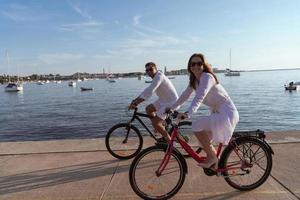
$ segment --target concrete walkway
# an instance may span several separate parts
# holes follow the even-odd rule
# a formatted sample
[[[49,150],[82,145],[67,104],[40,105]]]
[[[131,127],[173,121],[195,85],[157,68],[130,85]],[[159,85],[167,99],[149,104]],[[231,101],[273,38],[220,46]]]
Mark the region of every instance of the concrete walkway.
[[[84,139],[82,140],[64,140],[29,142],[6,142],[0,143],[0,200],[11,200],[24,199],[33,200],[37,199],[44,200],[96,199],[100,200],[117,199],[140,199],[131,189],[128,178],[128,171],[132,160],[120,161],[114,158],[106,151],[103,139]],[[273,199],[300,199],[300,145],[300,131],[290,131],[288,132],[267,133],[267,137],[275,153],[273,157],[273,167],[271,175],[267,181],[260,187],[250,192],[241,192],[232,188],[226,183],[222,177],[207,177],[192,159],[187,159],[189,170],[184,185],[173,199],[209,200],[232,199]],[[150,140],[146,146],[153,144]]]

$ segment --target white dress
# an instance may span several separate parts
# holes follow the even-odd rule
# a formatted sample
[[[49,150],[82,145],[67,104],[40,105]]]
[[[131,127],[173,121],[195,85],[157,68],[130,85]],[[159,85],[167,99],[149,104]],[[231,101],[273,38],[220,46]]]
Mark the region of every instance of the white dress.
[[[172,83],[162,72],[158,71],[155,75],[150,86],[149,84],[149,86],[138,96],[146,100],[152,96],[155,92],[157,94],[158,98],[153,104],[156,109],[156,115],[162,119],[165,119],[166,115],[165,113],[165,109],[170,107],[175,103],[178,98],[178,95],[175,88]]]
[[[196,87],[195,96],[188,110],[188,116],[190,117],[199,108],[202,103],[210,107],[211,113],[209,116],[204,116],[200,117],[192,123],[192,128],[194,132],[198,132],[203,130],[212,131],[212,140],[219,143],[227,144],[230,140],[236,126],[239,120],[239,115],[237,110],[234,104],[225,90],[220,84],[217,84],[213,76],[209,73],[203,72],[201,75],[199,83]],[[194,90],[189,85],[176,102],[171,108],[174,109],[178,109],[190,96]]]

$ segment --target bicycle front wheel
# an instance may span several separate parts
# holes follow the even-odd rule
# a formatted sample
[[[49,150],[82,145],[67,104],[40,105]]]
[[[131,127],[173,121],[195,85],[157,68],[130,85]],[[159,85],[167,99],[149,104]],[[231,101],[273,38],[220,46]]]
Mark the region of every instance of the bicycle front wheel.
[[[219,167],[226,170],[223,174],[226,182],[232,187],[242,191],[251,190],[256,188],[263,184],[267,179],[270,174],[272,167],[272,157],[271,153],[264,143],[260,140],[255,138],[247,137],[242,138],[238,138],[224,150],[220,160],[220,165]]]
[[[110,154],[115,157],[119,159],[129,159],[134,157],[141,151],[143,144],[143,139],[138,129],[134,126],[127,123],[121,123],[112,127],[108,132],[106,136],[105,141],[106,147]]]
[[[177,193],[182,186],[184,182],[186,173],[185,174],[184,163],[181,159],[184,159],[180,153],[173,151],[171,155],[170,159],[166,167],[163,171],[159,177],[156,173],[164,157],[166,149],[163,147],[158,146],[154,146],[146,149],[136,156],[131,165],[129,173],[129,178],[131,186],[135,193],[140,197],[144,199],[154,200],[161,199],[167,199],[171,197]]]

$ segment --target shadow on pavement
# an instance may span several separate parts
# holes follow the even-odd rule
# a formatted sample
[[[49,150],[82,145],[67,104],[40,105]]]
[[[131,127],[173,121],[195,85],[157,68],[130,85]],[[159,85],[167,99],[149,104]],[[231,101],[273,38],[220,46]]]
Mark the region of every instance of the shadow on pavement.
[[[225,200],[235,197],[235,200],[237,196],[241,195],[245,195],[246,192],[237,191],[233,191],[231,192],[230,192],[219,194],[214,195],[202,198],[197,199],[200,200]]]
[[[18,192],[56,185],[79,181],[104,176],[111,175],[117,172],[118,173],[128,171],[129,165],[119,165],[120,161],[116,160],[112,160],[108,161],[93,162],[76,165],[72,165],[64,167],[40,170],[24,173],[19,174],[0,177],[0,195]]]

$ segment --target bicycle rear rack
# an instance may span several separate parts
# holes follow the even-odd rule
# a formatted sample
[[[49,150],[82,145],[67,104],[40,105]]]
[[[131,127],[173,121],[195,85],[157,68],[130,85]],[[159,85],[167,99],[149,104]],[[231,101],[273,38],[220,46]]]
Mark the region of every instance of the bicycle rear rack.
[[[259,129],[258,129],[254,131],[236,131],[233,133],[233,137],[237,138],[240,137],[257,137],[261,139],[265,139],[266,136],[265,135],[264,131],[262,131]]]

